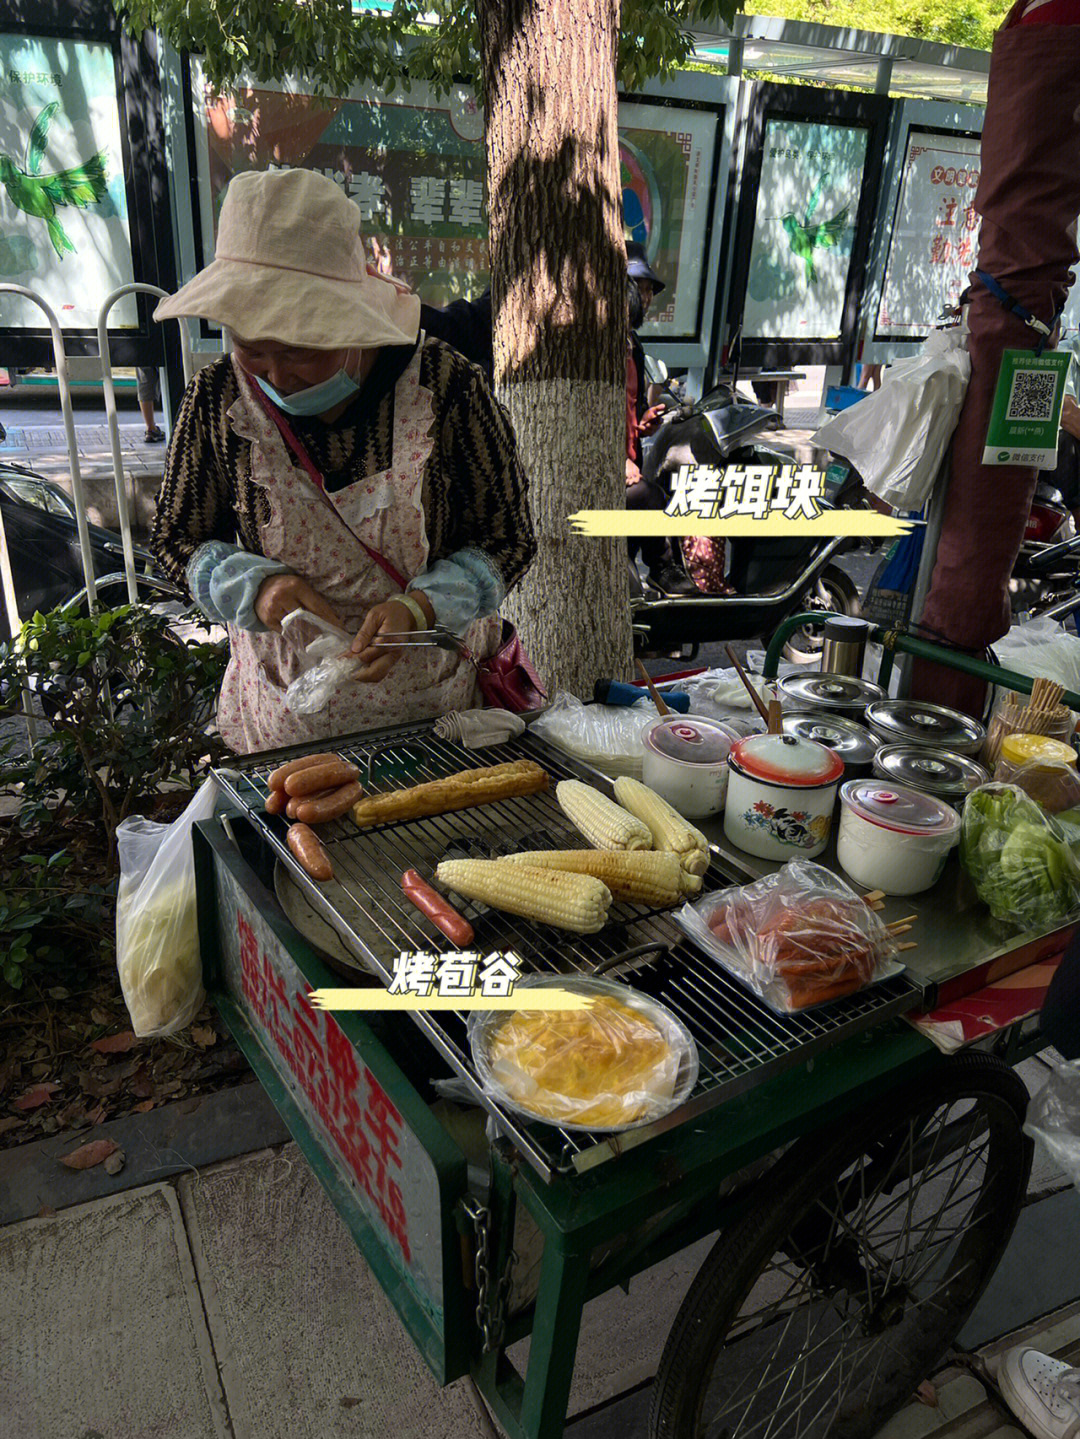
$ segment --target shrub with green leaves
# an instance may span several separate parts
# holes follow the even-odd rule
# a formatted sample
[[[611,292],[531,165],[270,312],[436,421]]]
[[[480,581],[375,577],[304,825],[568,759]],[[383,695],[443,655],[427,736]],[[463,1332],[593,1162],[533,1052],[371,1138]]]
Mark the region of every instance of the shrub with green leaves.
[[[0,713],[16,713],[26,689],[37,696],[51,728],[28,757],[0,762],[0,788],[21,785],[20,829],[36,833],[45,822],[100,818],[111,864],[117,826],[167,785],[197,786],[206,758],[219,758],[225,747],[206,733],[228,658],[223,646],[178,639],[167,618],[141,606],[126,605],[90,615],[75,605],[32,616],[12,643],[0,646]]]

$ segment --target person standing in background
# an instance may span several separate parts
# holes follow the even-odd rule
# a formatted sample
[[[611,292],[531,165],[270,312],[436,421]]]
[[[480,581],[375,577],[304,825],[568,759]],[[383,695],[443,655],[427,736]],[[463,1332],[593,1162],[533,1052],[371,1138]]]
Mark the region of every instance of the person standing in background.
[[[141,414],[146,426],[145,442],[150,444],[163,443],[166,438],[164,431],[157,426],[155,415],[155,405],[158,398],[158,373],[154,367],[137,367],[137,397]]]

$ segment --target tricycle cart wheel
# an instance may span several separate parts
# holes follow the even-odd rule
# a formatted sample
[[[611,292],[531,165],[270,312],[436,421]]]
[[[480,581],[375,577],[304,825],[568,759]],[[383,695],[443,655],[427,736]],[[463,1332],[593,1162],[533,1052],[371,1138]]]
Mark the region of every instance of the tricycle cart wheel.
[[[760,1202],[715,1244],[686,1296],[662,1356],[650,1420],[654,1439],[870,1439],[911,1396],[947,1352],[987,1284],[1010,1238],[1027,1187],[1033,1148],[1021,1131],[1029,1095],[1005,1063],[989,1056],[965,1053],[928,1078],[890,1092],[831,1131],[797,1141],[759,1183]]]

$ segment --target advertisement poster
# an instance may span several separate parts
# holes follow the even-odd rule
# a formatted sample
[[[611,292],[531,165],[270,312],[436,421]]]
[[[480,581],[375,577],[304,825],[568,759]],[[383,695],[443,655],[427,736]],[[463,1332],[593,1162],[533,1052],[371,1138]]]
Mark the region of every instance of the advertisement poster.
[[[943,309],[955,305],[976,262],[980,219],[973,205],[980,174],[980,142],[976,137],[946,136],[912,128],[909,132],[894,225],[890,237],[876,336],[878,340],[924,338],[940,319]]]
[[[868,143],[868,130],[853,126],[773,118],[766,122],[760,181],[743,316],[743,338],[824,341],[841,338],[845,298]]]
[[[35,290],[54,309],[62,328],[95,328],[103,300],[115,289],[134,280],[124,179],[114,57],[107,44],[20,35],[0,35],[0,281],[16,283]],[[43,314],[30,300],[0,293],[0,328],[41,329],[46,324]],[[133,328],[139,323],[134,296],[119,301],[111,310],[110,329]]]
[[[195,75],[195,108],[204,255],[212,255],[217,216],[228,181],[241,170],[304,166],[324,172],[341,186],[357,207],[360,227],[389,245],[395,273],[409,281],[427,303],[442,306],[458,296],[478,296],[488,283],[483,116],[470,90],[460,86],[446,99],[434,100],[422,85],[387,97],[365,87],[345,99],[316,98],[281,87],[246,88],[219,98],[207,93]],[[712,112],[633,104],[625,106],[620,145],[627,238],[643,239],[654,268],[667,285],[642,333],[656,338],[696,333],[703,278],[717,116]]]

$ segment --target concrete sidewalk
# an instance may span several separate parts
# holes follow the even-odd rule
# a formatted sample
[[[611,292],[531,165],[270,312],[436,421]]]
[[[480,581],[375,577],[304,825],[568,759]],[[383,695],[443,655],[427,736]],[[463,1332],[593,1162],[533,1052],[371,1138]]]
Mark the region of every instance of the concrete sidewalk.
[[[120,1175],[64,1169],[56,1162],[77,1140],[56,1136],[0,1155],[0,1243],[0,1374],[4,1375],[0,1430],[5,1439],[142,1439],[154,1433],[194,1439],[330,1439],[391,1434],[409,1439],[486,1439],[465,1383],[438,1389],[330,1202],[255,1084],[206,1098],[197,1111],[180,1105],[118,1123],[114,1136],[128,1156]],[[572,1390],[566,1439],[645,1439],[652,1378],[681,1300],[712,1242],[706,1240],[587,1305]],[[961,1337],[962,1347],[993,1357],[1002,1336],[1036,1321],[1033,1342],[1071,1359],[1080,1352],[1080,1276],[1064,1257],[1080,1251],[1080,1199],[1053,1165],[1040,1155],[1014,1241]],[[914,1403],[888,1426],[881,1439],[1016,1439],[1017,1431],[969,1372],[940,1375],[938,1408]],[[1023,1070],[1033,1090],[1046,1077],[1032,1060]],[[510,1352],[520,1368],[525,1361],[525,1341]]]

